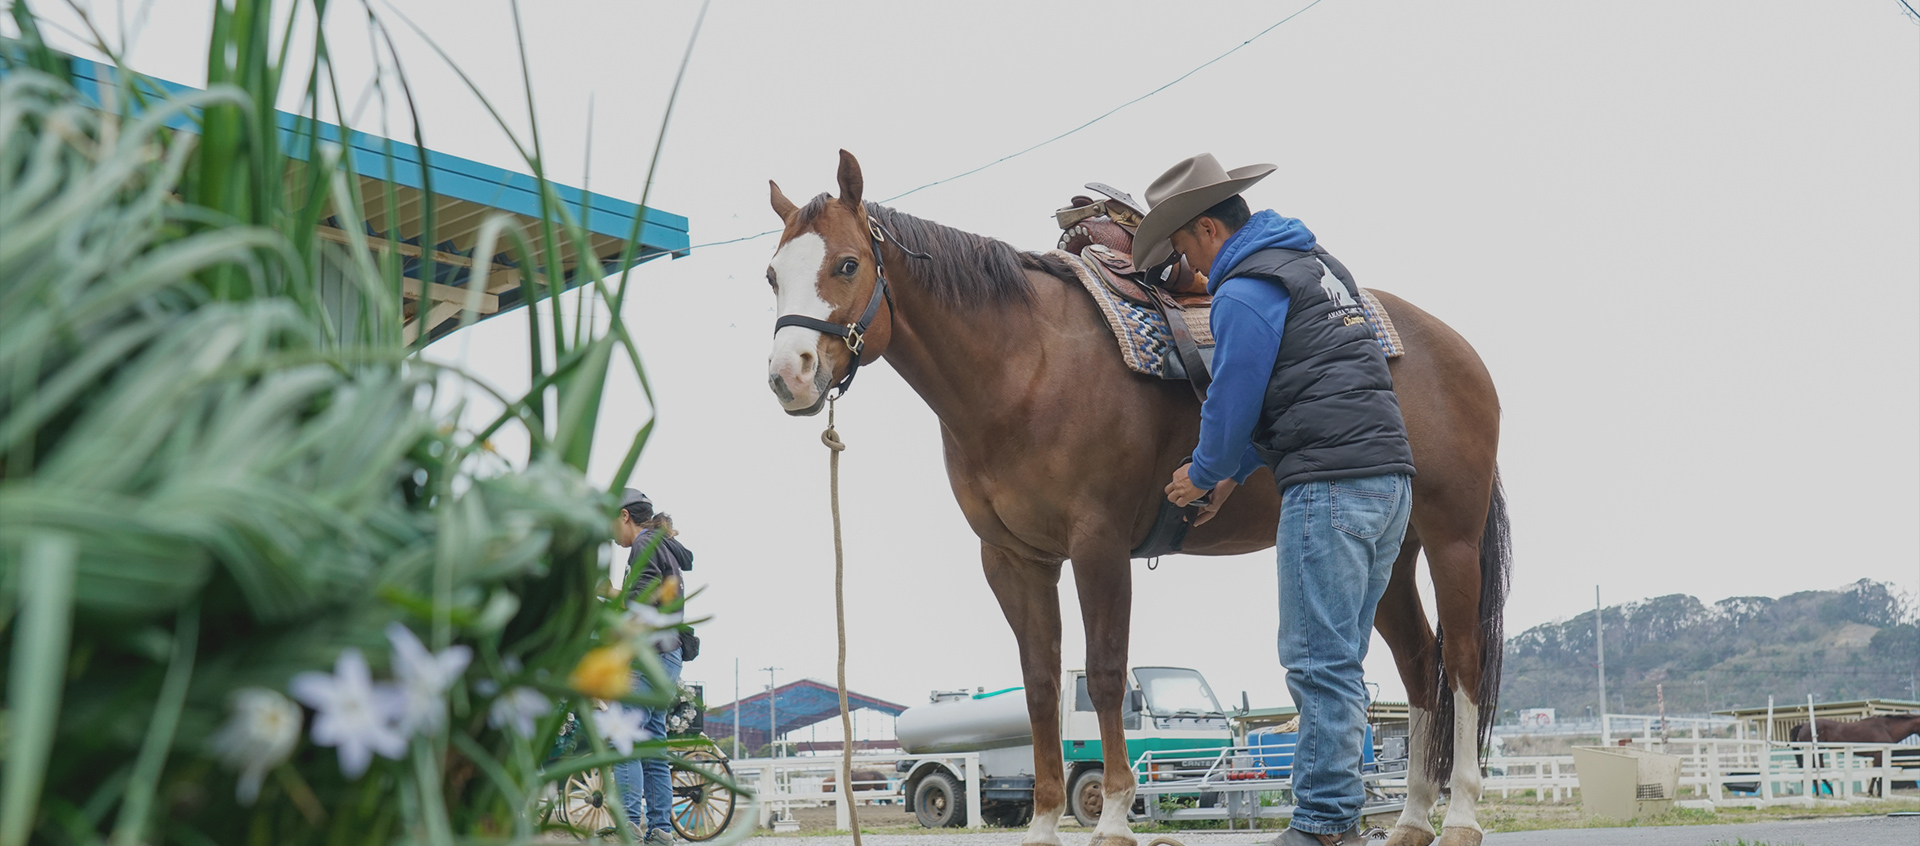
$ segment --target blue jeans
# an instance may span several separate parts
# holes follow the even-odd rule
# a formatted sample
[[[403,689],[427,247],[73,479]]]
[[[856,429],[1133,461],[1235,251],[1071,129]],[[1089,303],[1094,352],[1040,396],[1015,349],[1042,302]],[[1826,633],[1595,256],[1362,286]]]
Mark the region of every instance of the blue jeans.
[[[1365,799],[1360,772],[1367,697],[1363,669],[1378,601],[1384,593],[1405,532],[1411,508],[1410,477],[1394,475],[1300,483],[1284,488],[1276,545],[1279,592],[1279,659],[1287,671],[1287,684],[1299,713],[1299,733],[1291,770],[1296,811],[1290,826],[1313,834],[1341,833],[1356,824]]]
[[[644,760],[623,762],[612,767],[622,794],[622,800],[628,820],[645,831],[656,829],[672,830],[670,818],[672,799],[669,761],[658,758],[649,758]],[[645,713],[645,729],[655,738],[666,738],[666,708],[633,708],[623,705],[615,706]],[[677,647],[673,651],[659,655],[670,679],[677,683],[682,673],[681,653]],[[635,690],[644,691],[651,690],[643,675],[636,671],[633,675]]]

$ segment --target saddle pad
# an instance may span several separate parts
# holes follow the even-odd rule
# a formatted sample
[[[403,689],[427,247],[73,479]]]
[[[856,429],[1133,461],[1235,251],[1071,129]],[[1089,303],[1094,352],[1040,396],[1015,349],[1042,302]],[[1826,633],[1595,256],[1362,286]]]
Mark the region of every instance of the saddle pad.
[[[1405,347],[1398,334],[1387,311],[1374,294],[1368,289],[1360,288],[1362,304],[1370,325],[1387,358],[1392,359],[1405,354]]]
[[[1114,294],[1077,255],[1054,249],[1048,254],[1065,261],[1072,267],[1082,286],[1093,298],[1114,334],[1124,361],[1133,372],[1165,379],[1176,378],[1170,366],[1171,359],[1177,355],[1165,317],[1156,309],[1131,303]],[[1385,307],[1369,289],[1360,288],[1361,302],[1376,339],[1388,359],[1405,355],[1405,347]],[[1180,313],[1196,344],[1204,348],[1211,348],[1215,342],[1210,330],[1210,307],[1187,307]]]
[[[1125,363],[1134,372],[1159,378],[1172,378],[1169,362],[1175,354],[1170,330],[1163,315],[1156,309],[1131,303],[1117,296],[1100,281],[1080,256],[1060,250],[1054,250],[1047,253],[1071,266],[1084,289],[1092,296],[1114,335]]]

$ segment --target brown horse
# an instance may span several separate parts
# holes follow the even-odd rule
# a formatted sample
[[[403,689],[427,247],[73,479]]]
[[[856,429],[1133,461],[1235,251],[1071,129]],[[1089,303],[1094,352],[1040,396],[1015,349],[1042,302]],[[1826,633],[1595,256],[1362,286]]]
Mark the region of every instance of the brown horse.
[[[1148,535],[1170,474],[1197,443],[1200,405],[1187,385],[1136,375],[1127,369],[1095,304],[1057,260],[862,201],[863,178],[855,158],[841,151],[838,198],[823,194],[800,208],[772,184],[772,206],[786,224],[767,274],[781,310],[769,363],[769,385],[790,415],[815,414],[860,361],[886,360],[938,415],[950,485],[981,546],[985,574],[1018,643],[1036,751],[1059,750],[1060,612],[1057,587],[1064,561],[1074,568],[1088,647],[1086,665],[1109,774],[1130,773],[1122,722],[1132,593],[1129,552]],[[1435,839],[1429,816],[1444,781],[1452,790],[1441,843],[1478,844],[1479,750],[1496,709],[1508,560],[1505,512],[1495,469],[1499,409],[1491,379],[1473,349],[1444,323],[1394,296],[1378,292],[1409,350],[1391,364],[1416,463],[1412,519],[1376,619],[1410,696],[1413,737],[1409,800],[1390,844],[1424,846]],[[1211,521],[1187,535],[1185,553],[1229,556],[1273,547],[1281,497],[1264,469],[1248,480]],[[1035,812],[1023,844],[1058,846],[1056,828],[1066,801],[1062,755],[1036,753]],[[1108,778],[1095,841],[1120,846],[1137,842],[1125,823],[1136,792],[1131,778]],[[1426,549],[1438,606],[1438,630],[1429,626],[1415,584],[1415,559]]]
[[[1814,740],[1813,728],[1818,728],[1818,741],[1823,744],[1876,743],[1893,744],[1920,732],[1920,712],[1901,715],[1887,715],[1848,721],[1821,719],[1794,726],[1790,733],[1790,740],[1795,743],[1807,743]],[[1881,754],[1875,750],[1861,753],[1873,766],[1878,767],[1882,762]],[[1875,779],[1869,785],[1868,792],[1877,796],[1881,793],[1879,779]],[[1826,789],[1831,792],[1830,783]]]

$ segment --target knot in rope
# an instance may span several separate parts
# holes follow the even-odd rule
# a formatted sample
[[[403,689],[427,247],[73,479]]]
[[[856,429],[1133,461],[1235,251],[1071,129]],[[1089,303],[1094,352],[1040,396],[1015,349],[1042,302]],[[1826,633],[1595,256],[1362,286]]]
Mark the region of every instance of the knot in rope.
[[[836,453],[844,450],[846,446],[837,433],[834,423],[834,401],[830,398],[828,403],[829,417],[828,427],[821,433],[821,440],[824,445]]]

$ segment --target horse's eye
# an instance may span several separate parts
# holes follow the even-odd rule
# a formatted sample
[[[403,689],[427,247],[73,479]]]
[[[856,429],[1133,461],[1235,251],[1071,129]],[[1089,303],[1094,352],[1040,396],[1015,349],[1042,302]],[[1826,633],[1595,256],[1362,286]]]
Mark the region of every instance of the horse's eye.
[[[766,274],[767,281],[770,287],[777,288],[776,276],[775,271],[771,268],[769,268]]]
[[[839,269],[840,275],[851,276],[858,270],[858,263],[855,259],[849,258],[843,261]]]

